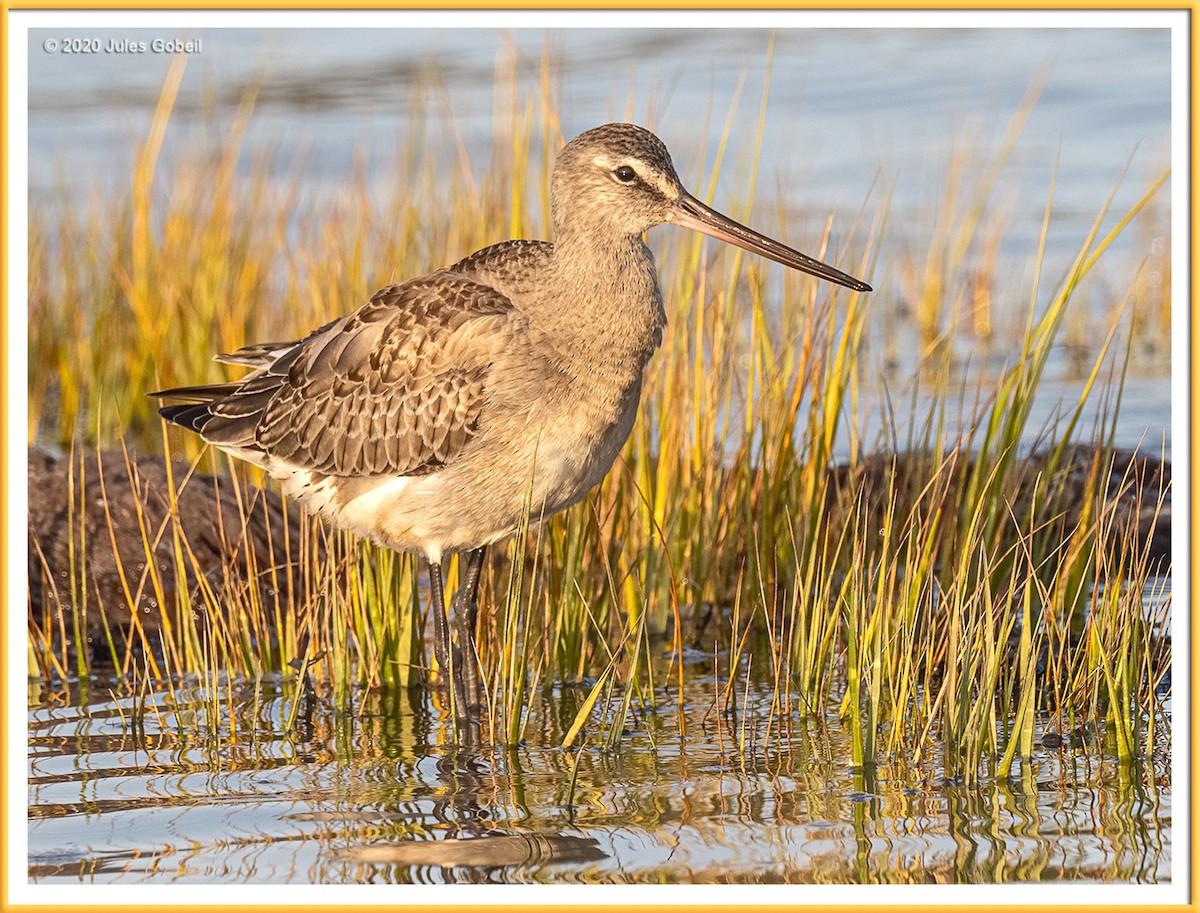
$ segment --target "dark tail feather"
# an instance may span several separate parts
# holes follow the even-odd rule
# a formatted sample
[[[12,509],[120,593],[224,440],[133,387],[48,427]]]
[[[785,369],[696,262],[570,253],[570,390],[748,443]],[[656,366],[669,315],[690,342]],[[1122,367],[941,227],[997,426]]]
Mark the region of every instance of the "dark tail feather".
[[[167,421],[199,433],[208,441],[219,446],[233,446],[239,448],[253,448],[256,428],[264,409],[275,391],[274,386],[246,391],[246,382],[231,383],[175,388],[148,394],[155,397],[183,400],[180,404],[163,406],[159,410],[160,415]]]
[[[152,397],[184,400],[182,404],[165,406],[159,409],[160,415],[167,421],[200,433],[212,416],[211,405],[226,396],[236,388],[236,384],[214,384],[208,385],[175,388],[149,393]]]
[[[208,404],[183,404],[177,405],[165,406],[159,409],[160,415],[167,421],[197,432],[202,432],[204,426],[211,417],[211,412]]]

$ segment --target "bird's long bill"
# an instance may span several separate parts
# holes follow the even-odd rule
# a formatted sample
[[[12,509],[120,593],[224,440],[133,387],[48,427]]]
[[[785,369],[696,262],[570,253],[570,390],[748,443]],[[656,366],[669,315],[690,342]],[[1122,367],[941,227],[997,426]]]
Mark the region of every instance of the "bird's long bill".
[[[786,246],[736,222],[685,193],[676,205],[674,223],[692,229],[771,259],[788,266],[861,292],[871,292],[872,286],[835,268]]]

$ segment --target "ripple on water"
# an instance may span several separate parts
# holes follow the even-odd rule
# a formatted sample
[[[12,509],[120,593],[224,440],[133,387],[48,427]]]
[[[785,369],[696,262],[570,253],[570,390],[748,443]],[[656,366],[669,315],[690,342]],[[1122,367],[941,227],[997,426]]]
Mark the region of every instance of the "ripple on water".
[[[848,739],[835,720],[776,741],[743,758],[705,719],[712,692],[701,683],[688,704],[689,738],[683,743],[648,717],[617,753],[585,747],[579,755],[547,747],[562,741],[548,695],[534,714],[527,743],[512,751],[456,752],[430,704],[360,692],[353,715],[339,714],[320,701],[306,737],[284,734],[287,703],[260,697],[258,727],[213,735],[204,725],[202,695],[177,705],[173,728],[148,713],[144,732],[109,731],[126,706],[108,700],[90,706],[66,686],[30,708],[29,877],[34,882],[254,881],[261,882],[820,882],[1169,881],[1172,804],[1165,763],[1122,777],[1094,741],[1047,752],[1029,762],[1024,779],[969,788],[949,783],[934,764],[887,763],[871,777],[833,759],[850,757]],[[222,705],[243,719],[254,699],[250,684],[234,683],[221,693]],[[761,730],[771,693],[749,691],[742,711]],[[577,758],[575,792],[568,789]]]

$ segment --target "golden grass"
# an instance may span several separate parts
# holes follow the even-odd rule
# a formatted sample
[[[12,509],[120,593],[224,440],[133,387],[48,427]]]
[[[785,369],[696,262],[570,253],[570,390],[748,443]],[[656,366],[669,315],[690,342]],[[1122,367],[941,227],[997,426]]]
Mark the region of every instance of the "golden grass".
[[[936,744],[954,777],[1004,776],[1033,751],[1034,720],[1064,730],[1103,721],[1122,761],[1162,752],[1160,683],[1169,671],[1168,594],[1159,599],[1161,618],[1147,618],[1141,592],[1160,573],[1110,491],[1111,443],[1124,369],[1116,351],[1120,304],[1090,358],[1085,396],[1110,397],[1084,469],[1069,447],[1085,404],[1044,435],[1040,472],[1020,457],[1033,400],[1078,290],[1117,236],[1161,211],[1159,180],[1108,229],[1107,203],[1055,293],[1034,288],[1010,366],[960,423],[954,415],[955,376],[943,341],[964,329],[995,335],[994,312],[1021,306],[987,268],[999,241],[984,215],[1009,143],[1037,98],[1033,91],[979,186],[950,185],[921,272],[915,317],[929,356],[919,384],[933,407],[902,425],[889,413],[883,441],[866,441],[858,406],[872,370],[862,354],[873,307],[890,307],[886,288],[869,298],[803,280],[729,250],[710,258],[698,237],[679,232],[666,239],[659,266],[671,320],[664,348],[650,366],[641,417],[617,466],[585,504],[523,534],[485,574],[479,644],[494,741],[518,742],[544,682],[594,680],[563,741],[616,745],[629,715],[675,708],[683,736],[684,646],[713,651],[721,709],[734,712],[752,678],[771,682],[773,738],[833,703],[853,734],[853,764],[869,769],[882,757],[920,758]],[[196,436],[161,426],[148,390],[227,378],[208,357],[255,340],[294,338],[348,310],[379,286],[448,262],[499,237],[535,235],[546,222],[548,158],[530,161],[535,135],[546,150],[561,142],[553,110],[514,112],[481,179],[443,181],[444,169],[420,152],[428,124],[414,123],[409,146],[398,153],[395,193],[381,202],[359,177],[319,213],[306,203],[301,174],[274,180],[264,159],[246,179],[235,170],[253,103],[248,97],[217,159],[184,163],[167,181],[156,182],[156,159],[179,75],[173,71],[124,197],[98,201],[82,212],[39,202],[30,209],[30,437],[76,448],[71,465],[83,468],[82,453],[119,442],[141,450],[182,453],[201,467],[241,478],[233,497],[250,502],[260,476],[207,454]],[[252,678],[290,665],[332,688],[338,706],[348,706],[357,688],[423,681],[429,667],[416,562],[302,521],[304,576],[281,582],[273,554],[251,556],[250,578],[273,586],[247,585],[231,568],[217,581],[200,569],[186,518],[176,508],[158,528],[140,518],[133,535],[144,544],[147,569],[121,577],[130,606],[152,591],[164,610],[162,632],[103,630],[106,660],[143,680],[227,674]],[[50,581],[50,612],[31,620],[31,670],[45,677],[86,676],[95,657],[73,646],[104,617],[88,581],[86,553],[112,543],[88,541],[73,515],[68,582]],[[830,217],[814,253],[868,277],[889,222],[883,205],[874,216]],[[1135,336],[1169,312],[1168,289],[1136,280],[1129,289]],[[851,441],[849,470],[830,472],[840,434]],[[1040,269],[1053,209],[1048,200],[1041,242],[1028,256]],[[946,289],[988,290],[968,309]],[[882,472],[865,472],[872,449],[892,461]],[[165,570],[153,558],[164,541],[174,558]],[[74,479],[70,502],[82,513],[82,480]],[[1161,491],[1140,493],[1151,510]]]

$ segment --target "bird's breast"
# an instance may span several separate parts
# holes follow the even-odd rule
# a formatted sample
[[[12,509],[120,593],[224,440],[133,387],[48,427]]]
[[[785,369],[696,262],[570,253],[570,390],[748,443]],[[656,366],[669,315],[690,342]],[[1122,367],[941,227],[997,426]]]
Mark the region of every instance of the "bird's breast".
[[[635,378],[619,386],[608,385],[602,392],[597,385],[578,382],[562,385],[557,392],[558,407],[552,415],[544,414],[532,439],[535,443],[531,459],[535,503],[544,504],[547,515],[563,510],[578,502],[606,476],[628,439],[636,418],[641,390],[641,372]]]

